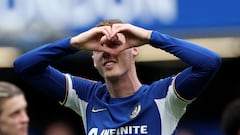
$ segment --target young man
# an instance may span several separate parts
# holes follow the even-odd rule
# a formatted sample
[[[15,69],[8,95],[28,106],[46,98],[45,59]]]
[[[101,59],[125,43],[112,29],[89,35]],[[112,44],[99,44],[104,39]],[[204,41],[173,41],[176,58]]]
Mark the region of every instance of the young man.
[[[45,92],[67,107],[70,107],[82,117],[87,135],[110,135],[114,134],[119,135],[139,134],[144,135],[172,135],[180,119],[185,112],[186,106],[192,102],[215,74],[221,65],[221,58],[215,53],[207,49],[177,38],[166,35],[156,31],[147,30],[130,24],[123,23],[119,20],[106,20],[95,27],[78,35],[61,40],[42,46],[27,53],[22,56],[15,61],[15,71],[26,81]],[[139,52],[137,47],[148,44],[156,48],[162,49],[176,56],[190,65],[190,66],[180,73],[154,82],[150,85],[142,84],[139,80],[136,73],[135,60]],[[103,78],[105,82],[97,82],[62,73],[49,65],[53,62],[53,61],[76,52],[79,50],[89,50],[94,52],[92,56],[95,67]]]
[[[28,130],[29,118],[26,110],[27,106],[27,103],[25,97],[23,93],[18,87],[13,84],[6,82],[0,81],[0,135],[28,135]]]

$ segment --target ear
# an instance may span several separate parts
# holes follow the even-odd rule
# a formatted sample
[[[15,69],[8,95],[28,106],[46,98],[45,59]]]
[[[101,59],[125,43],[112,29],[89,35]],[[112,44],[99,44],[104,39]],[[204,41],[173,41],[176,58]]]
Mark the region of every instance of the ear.
[[[96,64],[94,58],[94,53],[93,51],[92,56],[93,64],[96,69]]]
[[[139,48],[138,47],[133,47],[132,50],[133,57],[134,55],[136,57],[139,53]]]

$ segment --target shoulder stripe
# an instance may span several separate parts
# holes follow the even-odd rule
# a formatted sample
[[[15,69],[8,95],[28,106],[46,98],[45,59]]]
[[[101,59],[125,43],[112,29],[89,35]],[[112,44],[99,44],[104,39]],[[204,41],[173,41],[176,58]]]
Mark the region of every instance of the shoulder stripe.
[[[69,75],[67,74],[65,74],[66,82],[65,96],[63,101],[59,101],[60,104],[63,105],[66,103],[69,91],[69,87],[72,86],[72,83]],[[70,83],[70,84],[69,85],[69,83]]]
[[[191,102],[195,100],[197,98],[195,98],[191,100],[186,99],[180,96],[181,95],[177,92],[176,88],[176,84],[175,81],[177,76],[176,75],[172,81],[172,84],[175,95],[181,100],[185,102]]]

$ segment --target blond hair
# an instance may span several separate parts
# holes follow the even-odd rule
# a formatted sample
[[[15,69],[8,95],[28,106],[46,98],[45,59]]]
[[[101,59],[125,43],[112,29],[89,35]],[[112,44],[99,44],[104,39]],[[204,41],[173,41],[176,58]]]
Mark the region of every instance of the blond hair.
[[[10,98],[14,97],[14,96],[23,94],[24,95],[23,91],[20,88],[13,84],[8,82],[2,81],[0,81],[0,115],[2,111],[2,106],[4,102]]]
[[[119,19],[108,19],[106,20],[105,20],[97,24],[96,27],[107,26],[112,26],[114,24],[121,23],[119,24],[125,23]]]

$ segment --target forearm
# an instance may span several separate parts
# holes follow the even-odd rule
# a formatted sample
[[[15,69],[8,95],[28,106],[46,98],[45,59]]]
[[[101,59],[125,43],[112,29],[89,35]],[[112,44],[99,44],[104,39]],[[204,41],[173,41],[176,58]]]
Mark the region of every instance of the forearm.
[[[38,89],[57,100],[58,101],[63,101],[66,91],[66,84],[65,75],[57,70],[50,66],[49,66],[53,61],[58,59],[62,57],[73,53],[77,51],[71,47],[69,43],[70,39],[71,38],[68,38],[47,44],[35,49],[28,52],[19,57],[14,63],[14,68],[17,74],[25,81],[31,85]]]
[[[77,51],[76,49],[72,48],[70,44],[70,39],[72,38],[64,38],[66,39],[59,40],[52,43],[47,44],[40,47],[32,50],[24,54],[17,59],[16,60],[14,63],[14,67],[16,72],[19,73],[26,73],[24,72],[33,73],[40,72],[46,68],[51,62],[58,59],[62,57],[73,53]]]
[[[176,90],[180,95],[182,97],[186,99],[192,99],[198,95],[201,91],[207,84],[219,69],[221,64],[221,59],[219,55],[214,52],[202,47],[184,40],[172,37],[155,31],[151,34],[150,44],[155,47],[166,51],[174,55],[179,58],[186,63],[190,65],[190,67],[184,70],[177,76],[175,84]]]
[[[221,63],[220,56],[216,53],[198,45],[191,43],[185,40],[180,39],[167,35],[159,33],[160,32],[153,31],[152,36],[151,34],[150,44],[155,47],[157,48],[161,48],[161,49],[174,55],[179,58],[186,63],[196,68],[204,69],[208,68],[210,71],[213,67],[214,71],[220,64]]]

